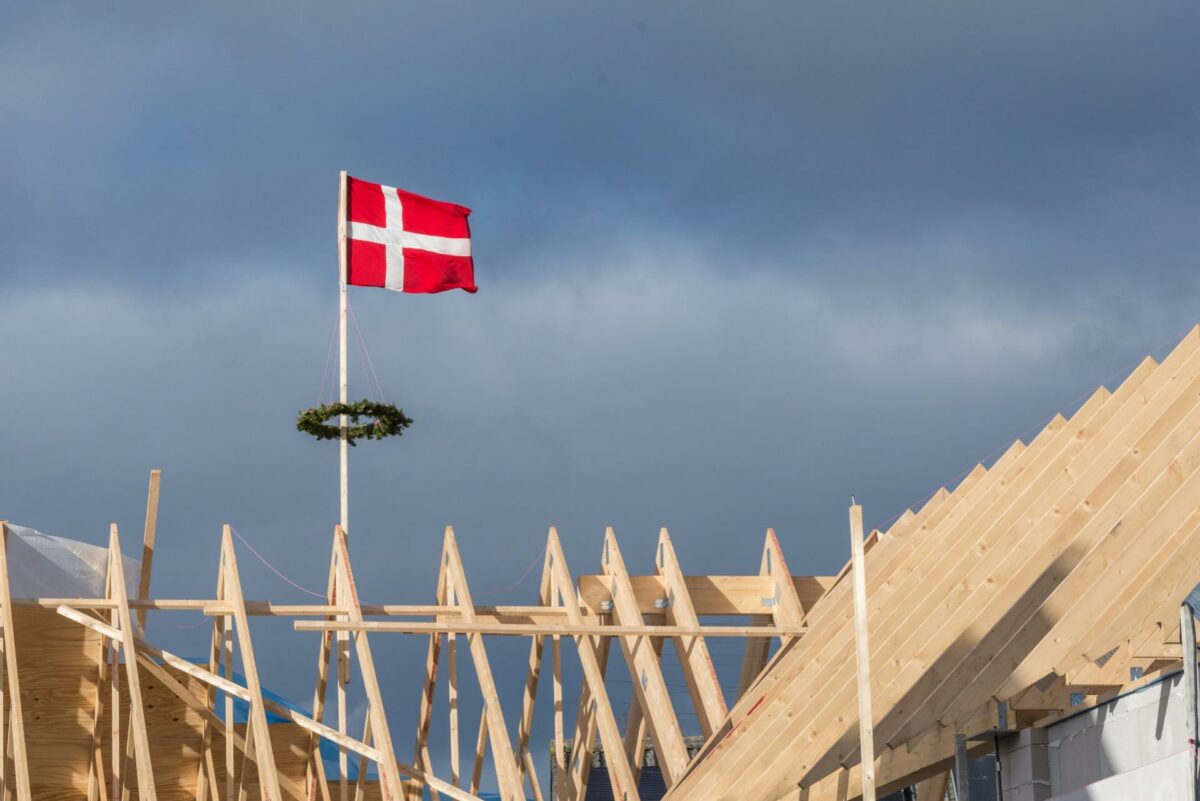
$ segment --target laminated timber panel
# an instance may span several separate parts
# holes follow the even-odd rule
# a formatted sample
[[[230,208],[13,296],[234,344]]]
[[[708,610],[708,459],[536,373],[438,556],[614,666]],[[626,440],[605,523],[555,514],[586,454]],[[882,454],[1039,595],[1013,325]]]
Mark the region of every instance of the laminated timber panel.
[[[955,573],[966,578],[946,599],[945,606],[970,625],[956,636],[951,620],[944,622],[906,667],[915,684],[902,677],[896,684],[897,701],[884,736],[894,743],[934,722],[954,723],[946,702],[956,699],[959,710],[973,699],[986,699],[1003,681],[1013,664],[997,657],[1021,658],[1061,613],[1043,605],[1055,589],[1071,598],[1087,589],[1083,582],[1072,578],[1092,550],[1102,541],[1118,548],[1125,537],[1115,538],[1117,531],[1132,532],[1154,521],[1169,529],[1181,521],[1178,504],[1171,507],[1170,515],[1155,518],[1159,503],[1164,502],[1197,465],[1195,448],[1183,464],[1177,458],[1200,429],[1200,352],[1193,347],[1167,382],[1153,380],[1169,371],[1167,364],[1144,382],[1143,391],[1132,395],[1069,462],[1066,470],[1038,484],[1038,494],[1023,517],[1005,529],[992,528],[993,541],[988,559]],[[1023,624],[1042,613],[1042,623],[1014,639]],[[1135,565],[1148,557],[1138,553],[1125,563]],[[919,627],[913,636],[924,638],[930,627]],[[1154,491],[1137,503],[1151,483]]]
[[[100,636],[55,614],[53,610],[19,607],[14,609],[15,638],[30,775],[30,786],[34,799],[80,798],[86,793],[92,741],[92,710],[96,699],[97,655],[100,650]]]
[[[1129,387],[1112,397],[1100,391],[1041,447],[1029,449],[1027,465],[1000,493],[968,515],[914,544],[909,559],[914,568],[907,593],[892,602],[891,608],[871,624],[885,635],[872,657],[877,662],[877,737],[894,746],[888,726],[895,718],[894,708],[903,704],[917,705],[917,693],[905,694],[912,684],[931,680],[935,659],[947,650],[965,644],[964,632],[973,619],[964,607],[977,598],[975,591],[982,586],[1004,582],[1006,578],[996,566],[1020,540],[1009,530],[1026,523],[1029,508],[1048,494],[1046,487],[1066,478],[1072,461],[1124,407],[1133,394]],[[850,732],[835,732],[828,726],[812,738],[811,762],[801,759],[799,770],[810,782],[855,759],[856,746]],[[853,687],[844,679],[828,673],[811,694],[809,732],[853,698]]]
[[[809,635],[778,656],[774,665],[747,696],[736,705],[723,730],[710,741],[703,757],[679,786],[694,786],[698,795],[712,789],[711,798],[734,798],[735,774],[746,788],[746,775],[756,769],[756,764],[781,751],[791,752],[789,741],[794,735],[779,730],[796,716],[789,706],[806,700],[804,683],[819,684],[822,672],[836,672],[841,668],[850,668],[844,677],[853,682],[853,621],[849,582],[840,582],[809,616]],[[1011,448],[990,471],[974,473],[976,480],[956,490],[926,518],[922,513],[905,531],[881,541],[868,555],[868,578],[870,629],[886,633],[876,622],[894,596],[901,595],[912,585],[909,576],[916,568],[915,560],[927,556],[920,548],[927,545],[941,529],[992,496],[998,482],[1011,482],[1048,441],[1060,436],[1064,421],[1056,418],[1028,448]],[[849,725],[858,719],[851,711],[845,719]]]
[[[989,628],[979,617],[990,598],[1002,597],[1015,600],[1008,592],[1015,572],[1025,564],[1025,556],[1040,544],[1060,546],[1070,542],[1069,532],[1056,534],[1055,520],[1046,518],[1063,503],[1067,512],[1078,503],[1071,498],[1079,479],[1091,487],[1115,467],[1128,445],[1126,435],[1136,441],[1179,396],[1175,373],[1195,374],[1200,358],[1194,347],[1186,358],[1176,359],[1170,366],[1133,379],[1111,397],[1092,396],[1101,403],[1099,410],[1091,403],[1073,417],[1056,438],[992,507],[922,545],[935,549],[921,556],[921,568],[915,590],[879,626],[889,633],[874,656],[879,660],[877,736],[895,747],[898,727],[912,710],[917,710],[960,659]],[[814,737],[809,758],[800,760],[799,773],[810,782],[855,759],[856,747],[850,733],[827,730]],[[823,719],[837,710],[852,691],[843,681],[841,690],[829,694],[823,705],[813,708],[814,719]],[[1138,391],[1139,386],[1154,403],[1147,405]]]
[[[33,801],[79,801],[86,797],[91,751],[92,716],[96,697],[97,656],[100,652],[100,634],[56,614],[54,610],[24,606],[14,609],[18,655]],[[195,801],[202,717],[154,677],[143,672],[140,681],[158,799],[162,801]],[[284,800],[306,801],[304,790],[309,732],[291,723],[272,723],[269,728]],[[104,736],[101,745],[106,771],[112,769],[111,708],[107,703],[99,727]],[[193,678],[175,673],[175,679],[203,703],[205,685]],[[122,760],[129,718],[128,693],[121,692]],[[250,799],[260,797],[253,765],[247,783]],[[366,783],[366,801],[379,800],[379,787],[375,781]],[[219,786],[224,788],[224,759],[216,758]],[[127,775],[131,798],[138,799],[136,780]],[[244,735],[245,725],[236,727]]]
[[[1147,360],[1110,400],[1101,391],[1058,432],[1044,432],[1020,459],[1025,463],[990,502],[974,503],[962,523],[939,527],[921,537],[907,538],[893,579],[916,589],[906,592],[888,589],[875,567],[886,539],[868,554],[868,580],[872,586],[871,630],[884,632],[887,642],[872,654],[872,672],[879,677],[876,716],[895,730],[908,721],[900,702],[918,711],[928,694],[910,692],[936,663],[949,672],[966,658],[995,621],[987,615],[1000,607],[980,602],[990,596],[1017,591],[1000,615],[1020,600],[1020,588],[1034,573],[1024,557],[1047,555],[1034,537],[1039,534],[1066,549],[1092,514],[1069,516],[1085,503],[1102,507],[1117,498],[1109,513],[1135,501],[1119,489],[1150,451],[1183,446],[1163,444],[1196,400],[1187,393],[1195,378],[1197,336],[1194,331],[1160,369]],[[854,759],[853,742],[846,743],[857,725],[844,655],[845,598],[835,587],[809,616],[809,635],[779,660],[757,688],[736,706],[724,730],[737,736],[718,735],[673,794],[685,798],[722,798],[740,797],[769,799],[783,794],[805,777],[807,786]],[[1025,571],[1015,585],[998,566]],[[1074,568],[1087,552],[1070,552],[1065,567]],[[924,686],[932,693],[946,678],[924,678]],[[1050,515],[1063,514],[1071,525],[1050,525]],[[1023,610],[1039,609],[1044,596],[1030,600]],[[758,778],[750,795],[745,793],[751,773]],[[983,564],[980,576],[963,567]],[[968,627],[981,612],[975,634]],[[1055,501],[1070,505],[1060,512]],[[1003,554],[1019,554],[1003,562]]]

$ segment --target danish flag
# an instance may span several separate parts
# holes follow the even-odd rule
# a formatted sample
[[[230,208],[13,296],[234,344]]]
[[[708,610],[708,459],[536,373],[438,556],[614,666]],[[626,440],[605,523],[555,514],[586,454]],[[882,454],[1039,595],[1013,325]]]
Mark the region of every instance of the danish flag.
[[[349,285],[379,287],[410,293],[434,293],[455,289],[476,292],[468,217],[471,209],[458,205],[434,200],[396,188],[347,177],[347,217],[346,280]]]

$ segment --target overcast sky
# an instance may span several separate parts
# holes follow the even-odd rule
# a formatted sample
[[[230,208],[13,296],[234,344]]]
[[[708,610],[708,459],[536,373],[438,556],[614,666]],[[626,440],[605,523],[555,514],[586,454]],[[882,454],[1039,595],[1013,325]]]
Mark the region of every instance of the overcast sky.
[[[650,573],[657,528],[668,525],[684,566],[691,573],[756,573],[764,528],[775,526],[794,573],[829,574],[847,559],[846,502],[856,493],[870,525],[884,522],[1196,322],[1200,196],[1200,10],[1195,3],[905,3],[850,7],[835,3],[459,3],[7,3],[0,12],[0,286],[4,311],[0,518],[100,544],[115,520],[127,551],[137,550],[148,469],[164,469],[155,591],[193,598],[213,592],[221,523],[229,522],[279,569],[306,587],[323,588],[337,503],[337,448],[293,431],[296,412],[319,401],[336,308],[335,208],[338,170],[470,206],[479,293],[417,296],[354,288],[350,300],[384,394],[417,421],[407,435],[351,451],[352,550],[364,600],[415,603],[431,601],[443,525],[454,524],[476,595],[510,586],[540,554],[548,525],[559,525],[574,573],[597,572],[604,525],[614,525],[631,568]],[[317,637],[255,623],[264,683],[303,704],[311,697]],[[398,749],[408,755],[424,645],[393,635],[376,637]],[[204,653],[207,636],[182,615],[151,620],[151,637],[186,653]],[[242,548],[240,560],[248,596],[305,601]],[[497,644],[508,717],[516,714],[524,645]],[[370,396],[365,360],[352,326],[351,396]],[[535,577],[489,601],[531,602]],[[738,656],[718,657],[722,679],[736,683]]]

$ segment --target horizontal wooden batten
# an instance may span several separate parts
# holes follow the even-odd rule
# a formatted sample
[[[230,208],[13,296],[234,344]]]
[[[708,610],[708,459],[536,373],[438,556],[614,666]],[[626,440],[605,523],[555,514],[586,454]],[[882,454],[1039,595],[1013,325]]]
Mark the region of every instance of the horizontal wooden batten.
[[[685,576],[683,580],[696,615],[759,615],[770,612],[780,595],[773,576]],[[645,615],[663,612],[663,604],[670,602],[670,594],[661,575],[629,576],[640,611]],[[579,577],[580,602],[593,614],[603,613],[612,599],[610,578],[602,575],[584,575]],[[828,588],[835,583],[836,577],[810,576],[793,576],[791,579],[803,610],[807,613]]]
[[[575,637],[618,636],[682,637],[693,636],[716,637],[758,637],[765,638],[802,636],[807,631],[805,627],[782,628],[770,626],[703,626],[699,627],[661,626],[552,625],[485,623],[435,623],[383,621],[348,622],[342,621],[295,621],[294,628],[298,631],[360,631],[423,634],[459,633],[510,636],[564,636]]]

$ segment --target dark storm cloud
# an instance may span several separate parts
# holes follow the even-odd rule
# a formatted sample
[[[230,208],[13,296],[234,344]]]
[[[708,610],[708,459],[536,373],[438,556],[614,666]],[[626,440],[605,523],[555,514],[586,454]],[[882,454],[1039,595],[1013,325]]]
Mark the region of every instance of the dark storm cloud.
[[[1194,321],[1199,171],[1194,4],[911,4],[855,10],[832,4],[339,4],[76,4],[7,6],[0,13],[0,285],[4,301],[2,517],[99,543],[115,518],[130,549],[138,535],[146,469],[165,468],[158,589],[182,597],[211,592],[220,523],[230,521],[285,572],[310,587],[322,586],[335,503],[336,452],[291,431],[294,412],[317,401],[334,312],[334,182],[338,168],[472,206],[480,294],[416,297],[357,290],[352,299],[385,393],[418,420],[404,439],[355,449],[352,466],[355,563],[366,599],[414,602],[429,598],[443,524],[455,523],[476,592],[508,586],[538,554],[548,524],[558,523],[576,573],[595,570],[603,525],[614,524],[633,569],[646,570],[658,526],[667,524],[689,572],[756,571],[763,528],[776,525],[796,572],[828,573],[846,559],[846,496],[855,491],[876,524],[905,508]],[[308,700],[310,639],[266,622],[256,632],[266,682],[287,697]],[[415,676],[423,655],[410,639],[376,639],[391,675]],[[251,595],[304,599],[243,551],[242,568]],[[151,635],[185,653],[203,652],[205,637],[160,618]],[[523,653],[498,664],[505,687],[520,687]],[[388,698],[403,733],[417,696]],[[352,395],[369,385],[353,347]],[[530,601],[528,585],[491,600]]]

